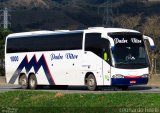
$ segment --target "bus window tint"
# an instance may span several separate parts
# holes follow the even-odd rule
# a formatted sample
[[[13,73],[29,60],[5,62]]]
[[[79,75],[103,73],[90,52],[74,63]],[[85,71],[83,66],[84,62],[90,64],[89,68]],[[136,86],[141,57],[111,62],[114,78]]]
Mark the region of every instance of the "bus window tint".
[[[108,59],[112,59],[110,57],[110,45],[108,40],[103,38],[101,38],[101,33],[88,33],[87,35],[86,33],[85,44],[85,51],[91,51],[103,59],[104,59],[104,52],[107,53],[108,57]]]
[[[111,35],[110,36],[114,39],[115,43],[115,49],[116,50],[112,51],[115,62],[115,67],[120,68],[124,68],[133,69],[138,67],[139,68],[144,68],[148,66],[148,61],[147,54],[145,48],[144,42],[141,34],[135,33],[130,33],[126,34],[120,33],[115,33]]]
[[[27,52],[41,51],[45,51],[62,50],[73,50],[82,49],[82,43],[83,33],[73,33],[71,34],[62,34],[46,35],[32,36],[28,37],[14,38],[9,38],[7,41],[7,53]]]

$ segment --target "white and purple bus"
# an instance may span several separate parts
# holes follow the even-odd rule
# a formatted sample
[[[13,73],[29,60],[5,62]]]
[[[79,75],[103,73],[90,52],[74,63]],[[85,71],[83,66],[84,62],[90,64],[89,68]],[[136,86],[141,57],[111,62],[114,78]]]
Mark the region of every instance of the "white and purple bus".
[[[144,35],[137,31],[133,30],[117,28],[109,28],[98,27],[94,28],[90,28],[83,30],[77,30],[71,31],[67,30],[57,31],[41,31],[18,33],[11,34],[6,38],[5,49],[5,65],[6,79],[7,83],[12,84],[20,84],[24,89],[28,88],[33,89],[40,85],[61,86],[87,86],[89,90],[95,90],[99,86],[116,86],[125,89],[132,85],[136,85],[147,84],[149,75],[149,63],[147,51],[146,46],[143,40],[148,40],[152,49],[154,46],[154,41],[149,37]]]

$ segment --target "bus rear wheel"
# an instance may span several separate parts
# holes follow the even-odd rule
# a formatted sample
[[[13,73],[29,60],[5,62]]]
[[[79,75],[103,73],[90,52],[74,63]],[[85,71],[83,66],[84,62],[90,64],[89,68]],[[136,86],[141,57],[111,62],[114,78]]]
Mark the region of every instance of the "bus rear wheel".
[[[32,89],[36,89],[37,87],[37,79],[35,75],[33,74],[31,74],[29,78],[29,88]]]
[[[91,74],[87,77],[86,81],[87,79],[87,86],[88,90],[92,91],[96,90],[97,86],[96,80],[94,75],[92,74]]]
[[[27,78],[25,74],[22,74],[19,79],[19,86],[20,84],[22,89],[27,89],[28,87],[28,82]]]

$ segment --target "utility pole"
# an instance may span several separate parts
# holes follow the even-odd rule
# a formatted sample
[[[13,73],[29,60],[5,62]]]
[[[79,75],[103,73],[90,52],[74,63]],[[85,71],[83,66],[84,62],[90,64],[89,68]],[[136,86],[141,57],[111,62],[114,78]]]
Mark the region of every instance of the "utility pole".
[[[11,16],[10,16],[8,8],[5,6],[4,1],[6,0],[0,0],[0,27],[5,28],[3,29],[8,29],[11,25],[11,23],[9,21]],[[5,71],[4,66],[4,46],[2,43],[0,46],[1,50],[0,51],[0,58],[1,56],[0,61],[0,74],[3,75],[4,75],[4,69]],[[4,38],[3,40],[5,40]]]
[[[8,8],[4,6],[4,1],[2,0],[0,2],[1,5],[0,6],[3,8],[1,9],[0,10],[0,27],[4,27],[2,28],[7,29],[9,28],[10,25],[11,27],[11,22],[10,24],[9,19],[11,19],[11,14],[10,16]]]
[[[104,10],[102,24],[103,27],[113,27],[114,23],[113,16],[113,11],[112,0],[104,0],[105,2],[104,3],[103,10]]]

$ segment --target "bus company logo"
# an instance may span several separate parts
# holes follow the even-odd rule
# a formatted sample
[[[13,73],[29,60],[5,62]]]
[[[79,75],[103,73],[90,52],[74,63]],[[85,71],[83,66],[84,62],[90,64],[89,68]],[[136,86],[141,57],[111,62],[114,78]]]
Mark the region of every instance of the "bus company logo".
[[[22,71],[24,67],[27,73],[29,73],[29,72],[33,66],[35,74],[39,71],[40,67],[42,66],[43,69],[48,81],[50,84],[50,85],[54,85],[55,84],[54,79],[53,79],[50,71],[45,58],[44,53],[37,62],[37,60],[36,55],[33,56],[29,62],[28,59],[27,55],[26,55],[16,70],[10,80],[9,83],[13,84],[16,80]]]
[[[57,54],[52,53],[50,56],[52,62],[52,60],[68,59],[78,59],[78,55],[71,53],[67,53],[64,55],[59,54],[61,53]]]
[[[121,39],[115,38],[114,40],[115,44],[120,43],[128,43],[128,40],[123,39],[125,38]]]
[[[114,40],[115,44],[119,44],[118,43],[122,44],[129,43],[128,40],[127,40],[123,38],[121,39],[115,38]],[[142,40],[140,40],[136,38],[132,38],[131,37],[130,42],[133,43],[137,44],[142,43]]]

